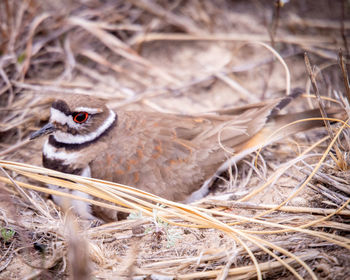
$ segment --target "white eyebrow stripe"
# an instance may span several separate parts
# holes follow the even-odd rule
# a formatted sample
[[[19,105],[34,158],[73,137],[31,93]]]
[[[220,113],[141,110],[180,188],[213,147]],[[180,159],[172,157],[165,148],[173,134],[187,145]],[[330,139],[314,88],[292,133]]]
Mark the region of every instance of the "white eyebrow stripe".
[[[94,114],[101,113],[102,111],[102,110],[98,108],[82,107],[78,107],[73,110],[76,112],[86,112],[90,114]]]
[[[75,123],[73,120],[72,116],[68,116],[61,112],[61,111],[51,107],[51,122],[55,121],[63,125],[67,124],[69,127],[77,129],[79,128],[79,124]]]
[[[60,131],[56,130],[53,134],[56,141],[59,142],[66,144],[83,144],[83,143],[91,141],[97,138],[112,125],[115,120],[116,115],[115,114],[112,110],[109,110],[109,115],[105,122],[94,131],[88,134],[82,135],[74,135]]]

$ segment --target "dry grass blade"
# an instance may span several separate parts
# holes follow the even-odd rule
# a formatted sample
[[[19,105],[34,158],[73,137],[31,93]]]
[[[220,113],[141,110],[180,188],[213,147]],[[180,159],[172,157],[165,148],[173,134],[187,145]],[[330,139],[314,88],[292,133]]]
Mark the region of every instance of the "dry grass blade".
[[[327,122],[327,115],[325,111],[325,107],[322,101],[321,96],[319,90],[317,86],[316,79],[316,75],[315,75],[313,70],[309,59],[307,53],[305,53],[304,56],[306,68],[313,87],[314,92],[317,98],[318,104],[320,111],[325,123],[325,127],[326,126],[330,136],[332,139],[334,136],[328,120]]]
[[[252,274],[254,268],[252,266],[248,266],[246,267],[232,268],[228,271],[228,275],[231,276],[239,277],[240,276],[245,276],[242,278],[237,278],[240,279],[246,279],[247,274],[253,278],[254,274]],[[178,275],[179,279],[188,279],[211,278],[216,276],[222,271],[210,271],[206,272],[201,272],[193,273],[185,275]],[[269,270],[273,267],[276,268],[282,268],[281,264],[279,262],[275,261],[273,262],[268,262],[260,264],[262,272]],[[311,253],[304,255],[300,256],[300,258],[306,260],[310,260],[314,259],[317,255],[317,253]],[[293,263],[296,260],[292,259],[286,259],[285,261],[288,265]]]
[[[255,41],[257,42],[252,41],[254,42],[245,43],[243,46],[247,44],[255,44],[263,46],[265,48],[270,51],[273,55],[282,65],[285,70],[285,74],[286,82],[285,80],[286,85],[285,86],[286,92],[286,96],[288,96],[290,94],[291,90],[291,78],[290,71],[285,61],[282,57],[274,48],[263,42],[261,42]]]
[[[185,31],[190,33],[197,34],[203,33],[203,31],[194,25],[194,23],[188,18],[179,16],[163,8],[159,5],[153,2],[145,0],[130,0],[130,2],[144,10],[153,14],[163,19],[164,19],[171,24],[172,24],[179,27]]]
[[[256,218],[270,213],[276,210],[280,207],[284,205],[293,198],[305,188],[310,181],[321,166],[324,161],[328,155],[329,152],[340,135],[343,132],[344,128],[349,127],[348,123],[337,119],[331,119],[327,118],[328,120],[337,121],[342,123],[342,127],[338,130],[336,134],[321,157],[313,171],[303,183],[299,189],[286,199],[277,207],[256,216]],[[268,182],[258,189],[238,201],[245,201],[263,189],[275,179],[274,177],[279,176],[287,170],[291,165],[290,161],[287,166],[283,167],[280,172],[273,174],[272,178],[268,180]],[[299,159],[308,152],[315,147],[327,139],[325,138],[317,142],[309,148],[304,151],[300,156],[292,161],[293,162]],[[318,119],[323,120],[323,117]],[[307,121],[306,119],[302,121]]]
[[[255,204],[247,202],[225,201],[213,199],[208,199],[200,203],[206,205],[217,207],[236,208],[245,209],[256,209],[261,210],[270,209],[274,209],[278,207],[278,205]],[[293,206],[282,206],[277,209],[277,211],[289,212],[296,213],[308,213],[321,214],[325,214],[325,215],[334,213],[334,209],[314,208],[309,207]],[[350,210],[343,210],[336,213],[339,215],[350,216]]]
[[[127,45],[114,36],[111,35],[107,32],[101,29],[99,25],[92,21],[90,21],[80,18],[76,17],[72,17],[66,20],[71,24],[79,26],[83,28],[87,31],[91,33],[95,36],[109,48],[114,52],[119,55],[139,64],[153,71],[158,75],[170,82],[176,82],[176,80],[164,71],[161,71],[147,60],[141,57],[132,49]]]
[[[329,121],[326,120],[327,115],[325,111],[325,107],[322,101],[321,97],[316,81],[316,76],[313,70],[312,69],[310,61],[306,52],[305,52],[304,56],[306,68],[308,73],[316,96],[318,101],[318,105],[322,116],[324,119],[325,125],[331,138],[335,137],[334,136]],[[336,151],[337,158],[333,158],[339,167],[343,170],[347,170],[348,168],[346,160],[344,158],[343,154],[340,150],[339,145],[334,145],[334,148]],[[348,92],[350,92],[349,88],[348,81],[346,81],[346,75],[344,71],[343,69],[344,82],[348,84],[345,87],[347,94],[348,99],[349,97],[350,96]],[[342,61],[341,54],[340,56],[340,60]]]
[[[46,19],[50,17],[50,15],[45,13],[35,19],[32,24],[29,35],[29,40],[27,41],[26,54],[26,58],[23,64],[22,70],[21,73],[21,80],[23,80],[27,72],[30,65],[32,53],[33,45],[33,38],[36,30],[39,25]]]
[[[250,41],[248,42],[260,41],[269,42],[271,38],[267,35],[239,34],[238,33],[206,35],[196,35],[173,33],[148,33],[145,35],[133,38],[132,44],[140,44],[141,42],[162,41],[236,41],[241,42]],[[332,41],[329,37],[325,36],[304,36],[300,35],[296,36],[290,35],[280,37],[278,36],[275,37],[275,42],[280,42],[298,44],[323,44],[332,43]]]
[[[305,80],[305,63],[302,55],[306,50],[319,67],[310,71],[320,93],[325,95],[307,96],[311,108],[315,108],[314,104],[321,103],[349,114],[349,87],[347,63],[349,22],[346,18],[347,1],[324,2],[304,1],[303,7],[294,1],[274,1],[275,7],[269,1],[165,1],[143,0],[121,1],[38,1],[5,0],[0,2],[0,164],[8,175],[0,176],[0,278],[9,279],[97,278],[110,279],[151,278],[204,279],[297,278],[345,278],[349,273],[349,194],[347,190],[350,134],[348,130],[338,130],[342,123],[335,119],[328,119],[332,124],[330,136],[322,129],[295,134],[300,122],[276,131],[268,125],[241,149],[246,151],[229,158],[207,183],[211,188],[211,196],[191,205],[172,202],[134,188],[104,181],[64,174],[33,166],[41,163],[42,142],[28,142],[28,136],[49,119],[49,105],[56,96],[83,94],[104,98],[114,110],[151,111],[195,115],[209,112],[219,114],[234,106],[280,97],[290,91],[291,84],[305,89],[306,94],[315,85],[311,79]],[[49,195],[61,196],[65,202],[74,199],[102,208],[130,213],[129,219],[101,225],[70,215],[70,209],[61,209],[50,200]],[[289,116],[308,109],[304,101],[297,100],[277,114]],[[91,195],[91,199],[71,195],[70,190],[78,190]],[[50,190],[45,184],[61,185],[61,191]],[[262,147],[255,165],[251,154]],[[74,261],[77,255],[85,256],[80,263]],[[231,147],[222,147],[231,155]],[[73,271],[72,264],[81,269]],[[331,141],[339,136],[337,144]],[[273,49],[265,44],[272,43]],[[344,49],[344,56],[338,51]]]
[[[350,89],[349,76],[347,70],[346,64],[345,64],[343,55],[341,50],[340,50],[338,55],[339,57],[339,62],[343,76],[344,85],[345,87],[345,91],[348,102],[349,105],[350,103]]]
[[[208,210],[172,202],[157,197],[139,190],[113,183],[109,183],[94,179],[85,178],[77,176],[66,174],[22,164],[0,161],[1,165],[5,168],[21,173],[21,174],[46,183],[55,184],[64,187],[84,191],[90,194],[117,204],[121,204],[135,210],[140,211],[149,216],[153,215],[155,209],[157,209],[157,215],[163,220],[175,225],[179,225],[184,226],[184,224],[172,221],[170,217],[177,217],[194,224],[185,225],[189,227],[214,228],[227,233],[239,243],[241,244],[251,257],[257,269],[258,277],[261,275],[260,266],[248,246],[241,239],[246,239],[253,243],[281,263],[296,276],[301,279],[293,268],[289,267],[283,260],[278,257],[271,251],[260,244],[264,244],[294,259],[305,268],[314,279],[317,279],[308,266],[294,255],[286,250],[269,242],[251,235],[247,235],[244,231],[238,230],[222,222],[211,216],[206,214],[206,212],[218,215],[225,215],[225,213]],[[339,245],[338,241],[329,237],[309,231],[278,224],[265,222],[240,216],[234,216],[238,220],[264,224],[290,230],[303,232],[327,239]],[[158,204],[160,203],[169,207],[169,208],[160,207],[144,200],[151,200]],[[31,174],[32,172],[55,176],[55,178]],[[79,183],[75,186],[73,183],[57,179],[57,177],[66,179]],[[46,189],[48,193],[60,194],[59,192]],[[29,187],[26,183],[21,185]],[[84,184],[84,189],[79,185]],[[103,189],[98,187],[103,184]],[[106,196],[108,193],[110,197]],[[96,202],[90,201],[95,204]]]
[[[264,225],[275,228],[280,228],[283,230],[266,230],[262,231],[242,230],[241,233],[254,234],[275,234],[289,232],[298,232],[307,234],[324,239],[331,242],[350,250],[350,238],[345,238],[332,234],[323,233],[311,230],[304,229],[312,225],[316,224],[314,220],[308,224],[303,224],[298,227],[286,225],[278,223],[258,220],[259,219],[245,217],[232,214],[230,214],[215,210],[207,210],[208,213],[214,214],[219,216],[223,216],[233,218],[239,220],[240,222],[233,223],[229,223],[229,225],[236,225],[242,222],[256,223]],[[274,248],[274,245],[262,239],[258,240]],[[327,219],[317,220],[317,223],[322,221]],[[342,206],[340,210],[344,208]],[[276,247],[280,250],[281,248]],[[346,205],[350,202],[348,201]]]

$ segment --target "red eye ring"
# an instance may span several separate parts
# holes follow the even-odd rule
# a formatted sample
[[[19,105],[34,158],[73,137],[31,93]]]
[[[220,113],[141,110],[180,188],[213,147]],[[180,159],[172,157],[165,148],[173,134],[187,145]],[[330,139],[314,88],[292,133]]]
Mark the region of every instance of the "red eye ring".
[[[73,113],[73,118],[74,122],[79,123],[77,124],[81,124],[85,122],[86,122],[89,116],[90,115],[86,112],[76,112],[78,113]]]

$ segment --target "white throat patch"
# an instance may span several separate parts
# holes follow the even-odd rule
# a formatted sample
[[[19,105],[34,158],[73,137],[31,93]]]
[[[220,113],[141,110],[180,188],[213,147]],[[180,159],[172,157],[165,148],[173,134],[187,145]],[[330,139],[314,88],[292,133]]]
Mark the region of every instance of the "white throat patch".
[[[63,161],[63,163],[68,165],[74,163],[78,160],[79,156],[79,152],[66,152],[63,150],[61,150],[61,151],[50,144],[49,143],[47,139],[43,147],[43,153],[47,159],[55,159]]]

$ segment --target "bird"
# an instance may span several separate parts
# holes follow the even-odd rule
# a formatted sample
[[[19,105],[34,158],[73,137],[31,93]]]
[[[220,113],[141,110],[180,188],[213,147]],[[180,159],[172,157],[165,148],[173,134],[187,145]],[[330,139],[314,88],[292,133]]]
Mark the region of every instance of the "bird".
[[[173,114],[156,112],[113,110],[108,107],[106,100],[86,95],[68,95],[54,101],[51,106],[49,122],[30,136],[31,140],[44,135],[49,135],[42,148],[42,163],[44,167],[66,173],[106,180],[138,188],[169,200],[181,202],[190,202],[206,195],[208,190],[200,191],[201,186],[227,158],[229,153],[238,153],[250,147],[257,146],[256,142],[266,138],[274,131],[286,124],[299,119],[320,116],[319,110],[311,110],[298,113],[280,114],[280,110],[303,92],[300,88],[288,96],[264,101],[259,103],[194,115]],[[97,219],[107,222],[118,220],[118,211],[102,208],[77,199],[70,202],[73,209],[81,218],[91,220]],[[323,124],[319,121],[302,123],[298,128],[288,129],[287,135]],[[74,190],[68,190],[57,186],[49,185],[50,188],[67,192],[86,198],[92,198],[88,194]],[[54,203],[62,206],[63,198],[53,194]]]

